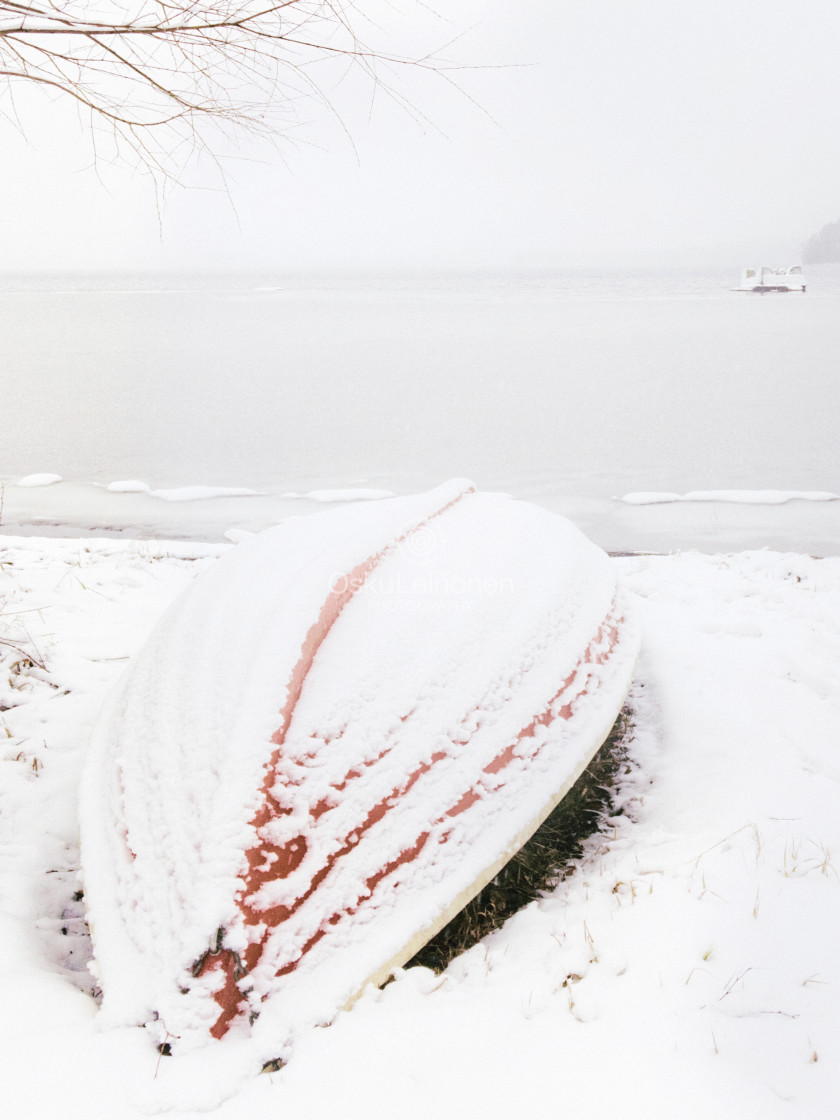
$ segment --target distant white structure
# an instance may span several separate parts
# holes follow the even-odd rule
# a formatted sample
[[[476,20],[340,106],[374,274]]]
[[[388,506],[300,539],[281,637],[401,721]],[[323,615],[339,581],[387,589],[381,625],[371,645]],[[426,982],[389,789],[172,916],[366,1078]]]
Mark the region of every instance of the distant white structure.
[[[806,282],[801,267],[797,265],[784,269],[776,270],[763,266],[757,269],[747,268],[743,271],[740,285],[732,290],[764,293],[769,292],[806,292]]]

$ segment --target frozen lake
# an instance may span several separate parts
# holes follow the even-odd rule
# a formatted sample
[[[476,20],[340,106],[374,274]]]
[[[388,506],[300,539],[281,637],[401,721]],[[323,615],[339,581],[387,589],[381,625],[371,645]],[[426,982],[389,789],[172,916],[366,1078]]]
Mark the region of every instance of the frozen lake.
[[[482,488],[505,489],[597,523],[611,500],[630,491],[768,489],[840,491],[838,356],[840,349],[840,268],[811,268],[808,294],[759,296],[728,291],[739,277],[730,271],[599,275],[321,278],[233,277],[6,277],[0,286],[4,332],[2,477],[11,481],[34,472],[54,472],[75,485],[141,479],[155,489],[203,485],[253,488],[273,496],[322,488],[365,486],[402,492],[426,488],[449,476],[471,476]],[[56,504],[58,488],[14,496],[8,486],[6,520],[19,508],[50,520],[40,505]],[[640,547],[634,533],[647,519],[678,516],[619,510],[628,530],[606,541],[610,547]],[[213,513],[229,524],[259,524],[254,498]],[[109,498],[115,528],[134,519],[139,497]],[[806,520],[838,518],[835,502],[807,511]],[[152,514],[136,514],[138,528],[151,531]],[[738,524],[752,523],[741,507]]]

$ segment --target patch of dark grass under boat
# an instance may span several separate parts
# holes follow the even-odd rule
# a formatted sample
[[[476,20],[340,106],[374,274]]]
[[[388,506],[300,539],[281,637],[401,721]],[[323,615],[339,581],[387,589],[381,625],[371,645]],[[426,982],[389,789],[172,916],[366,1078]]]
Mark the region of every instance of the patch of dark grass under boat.
[[[582,855],[583,844],[599,827],[603,819],[611,810],[619,776],[630,771],[628,745],[631,738],[632,716],[626,707],[620,714],[607,739],[574,786],[528,841],[489,884],[407,963],[406,967],[423,966],[440,973],[454,959],[503,923],[525,905],[549,892],[571,872],[571,864]]]

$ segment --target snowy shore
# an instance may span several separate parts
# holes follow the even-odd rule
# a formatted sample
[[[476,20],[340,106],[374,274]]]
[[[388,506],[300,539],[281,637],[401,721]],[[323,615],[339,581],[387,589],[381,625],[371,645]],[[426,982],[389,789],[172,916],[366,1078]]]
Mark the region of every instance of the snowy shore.
[[[568,1114],[633,1117],[808,1118],[823,1114],[840,1089],[840,972],[834,941],[840,918],[837,728],[840,720],[840,559],[768,551],[624,557],[613,560],[636,601],[643,629],[643,653],[633,691],[632,769],[623,776],[614,814],[591,839],[576,871],[551,896],[531,905],[436,977],[422,968],[405,971],[385,990],[370,992],[331,1026],[300,1038],[290,1064],[277,1073],[234,1077],[223,1067],[197,1084],[174,1059],[160,1058],[143,1029],[99,1030],[87,966],[90,951],[79,894],[76,793],[90,729],[103,697],[169,602],[231,544],[101,538],[67,539],[7,536],[0,543],[0,894],[3,1075],[0,1097],[9,1116],[130,1119],[165,1110],[181,1120],[201,1114],[232,1120],[257,1116],[425,1119],[440,1114],[499,1119]]]

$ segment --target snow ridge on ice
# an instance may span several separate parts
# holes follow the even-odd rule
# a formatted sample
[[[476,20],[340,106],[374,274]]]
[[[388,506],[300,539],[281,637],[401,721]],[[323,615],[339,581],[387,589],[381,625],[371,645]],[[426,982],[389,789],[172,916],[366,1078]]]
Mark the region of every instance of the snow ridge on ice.
[[[344,489],[323,489],[309,491],[303,496],[311,500],[327,503],[346,501],[375,500],[394,497],[393,491],[382,489],[360,488],[346,488]]]
[[[684,494],[670,492],[635,492],[624,495],[620,500],[625,503],[635,505],[658,504],[676,502],[721,502],[770,505],[783,504],[794,500],[819,502],[840,500],[840,496],[832,492],[819,491],[771,490],[709,490],[689,492]]]
[[[260,492],[249,488],[235,487],[218,487],[202,485],[189,486],[171,489],[157,489],[147,491],[153,496],[169,502],[183,502],[205,500],[223,497],[242,497],[259,496]]]

